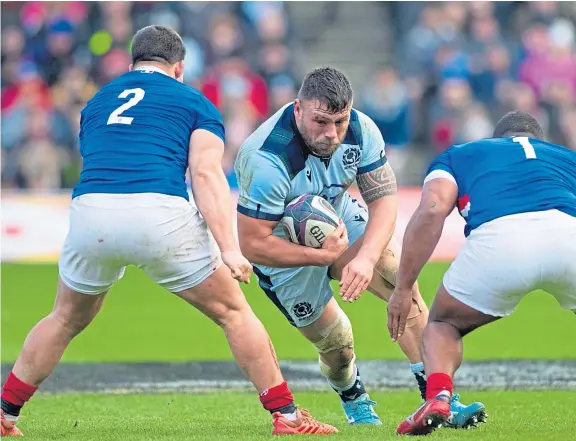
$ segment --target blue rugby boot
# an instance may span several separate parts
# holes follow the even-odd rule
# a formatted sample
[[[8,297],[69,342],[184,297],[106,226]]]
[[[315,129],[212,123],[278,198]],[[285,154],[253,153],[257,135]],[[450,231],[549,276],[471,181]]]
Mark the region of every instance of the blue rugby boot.
[[[369,399],[368,393],[364,393],[357,398],[351,401],[341,401],[349,424],[352,425],[368,424],[375,425],[381,425],[382,422],[372,407],[377,403]]]
[[[377,403],[370,399],[361,380],[358,367],[354,365],[355,371],[355,375],[352,382],[345,388],[341,388],[336,386],[329,381],[330,386],[338,393],[349,424],[354,425],[366,424],[381,425],[382,423],[380,419],[372,407]]]
[[[445,427],[454,428],[464,428],[469,429],[475,427],[480,423],[486,423],[487,418],[488,416],[484,404],[479,402],[475,402],[469,405],[464,405],[459,401],[460,397],[459,394],[454,394],[451,398],[450,416],[445,424]]]

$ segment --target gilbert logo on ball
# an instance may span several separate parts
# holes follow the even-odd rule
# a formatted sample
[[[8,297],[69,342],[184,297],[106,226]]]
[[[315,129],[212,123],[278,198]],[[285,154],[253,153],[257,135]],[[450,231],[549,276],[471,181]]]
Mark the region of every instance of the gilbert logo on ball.
[[[327,201],[320,196],[308,194],[305,194],[294,199],[286,206],[282,223],[284,232],[288,239],[294,243],[310,247],[320,248],[328,235],[335,230],[339,223],[339,218],[333,206]]]

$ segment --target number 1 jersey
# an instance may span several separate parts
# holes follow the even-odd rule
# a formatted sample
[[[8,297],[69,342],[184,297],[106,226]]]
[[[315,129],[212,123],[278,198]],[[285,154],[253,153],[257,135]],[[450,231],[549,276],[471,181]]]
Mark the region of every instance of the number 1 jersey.
[[[87,104],[81,113],[80,132],[80,151],[83,161],[81,176],[73,192],[73,197],[89,193],[108,193],[115,194],[138,193],[158,193],[183,197],[188,200],[185,175],[188,164],[189,143],[192,132],[197,129],[205,129],[224,140],[224,128],[221,116],[218,111],[201,93],[165,74],[156,67],[143,67],[124,74],[103,87]]]
[[[458,210],[466,222],[465,233],[467,237],[472,230],[487,222],[507,215],[555,209],[576,217],[576,153],[566,148],[537,139],[522,137],[485,139],[461,145],[452,146],[434,160],[430,166],[425,182],[435,178],[444,178],[452,180],[458,187]]]

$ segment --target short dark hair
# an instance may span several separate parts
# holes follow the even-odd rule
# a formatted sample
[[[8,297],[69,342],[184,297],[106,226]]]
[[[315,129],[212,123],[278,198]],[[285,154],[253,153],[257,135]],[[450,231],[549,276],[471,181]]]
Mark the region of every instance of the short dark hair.
[[[344,73],[332,67],[326,66],[315,69],[307,74],[304,79],[298,94],[298,99],[303,100],[317,100],[326,105],[329,112],[334,113],[338,113],[343,111],[351,105],[353,100],[353,93],[351,85],[348,79]]]
[[[540,139],[544,139],[544,133],[542,128],[534,116],[526,112],[520,111],[511,111],[502,117],[497,124],[494,130],[493,137],[496,138],[500,138],[512,136],[520,133],[533,135],[534,138]]]
[[[186,54],[186,50],[182,39],[178,33],[169,27],[157,25],[150,25],[141,29],[134,35],[131,46],[132,62],[134,64],[145,61],[152,61],[172,65],[183,60]]]

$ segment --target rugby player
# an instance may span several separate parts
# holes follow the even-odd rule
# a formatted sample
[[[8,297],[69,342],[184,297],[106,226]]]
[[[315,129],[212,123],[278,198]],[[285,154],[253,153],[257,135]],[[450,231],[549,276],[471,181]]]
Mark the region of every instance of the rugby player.
[[[412,286],[439,240],[445,219],[456,205],[466,224],[464,231],[467,240],[446,273],[436,295],[423,336],[423,358],[428,377],[426,402],[397,427],[398,434],[426,434],[449,421],[454,374],[462,362],[462,337],[480,327],[513,313],[516,306],[527,293],[539,288],[553,295],[563,308],[576,312],[576,152],[545,141],[542,128],[534,117],[527,113],[517,111],[506,114],[498,123],[491,138],[450,147],[433,161],[426,177],[420,204],[410,221],[405,234],[396,287],[388,307],[388,326],[392,339],[402,338],[411,308]]]
[[[258,391],[262,405],[273,415],[273,434],[325,434],[337,432],[335,428],[314,420],[307,411],[296,409],[291,392],[280,371],[274,350],[266,331],[249,306],[237,282],[249,282],[251,266],[241,253],[234,235],[229,190],[221,165],[224,148],[224,126],[219,112],[203,95],[183,83],[185,48],[180,36],[169,28],[152,25],[138,31],[132,41],[132,64],[129,71],[106,85],[88,102],[81,115],[80,140],[83,168],[72,196],[69,232],[60,258],[57,295],[53,311],[32,329],[14,366],[3,387],[1,426],[3,436],[22,435],[15,425],[22,407],[54,369],[73,338],[86,328],[99,311],[111,286],[121,278],[127,265],[136,265],[157,283],[204,313],[223,329],[235,359]],[[185,178],[189,166],[195,205],[190,203]]]
[[[238,228],[241,250],[253,264],[260,286],[288,320],[313,344],[319,354],[320,369],[340,398],[349,424],[381,424],[360,377],[355,361],[354,342],[351,323],[334,298],[330,285],[330,279],[339,279],[343,301],[356,301],[366,289],[383,300],[388,300],[396,283],[397,264],[400,250],[393,236],[397,213],[397,189],[395,175],[385,155],[384,141],[374,122],[364,114],[352,108],[353,94],[350,82],[343,73],[333,67],[321,67],[307,74],[295,101],[284,106],[258,128],[243,144],[236,160],[235,169],[239,185]],[[307,193],[321,196],[334,206],[343,223],[335,232],[327,236],[322,248],[316,249],[290,243],[280,223],[286,205],[295,198]],[[424,398],[426,383],[420,349],[421,336],[428,317],[428,310],[414,281],[410,288],[410,307],[405,334],[397,341],[409,360]],[[363,206],[346,191],[355,179],[367,207]],[[462,415],[475,409],[453,403],[461,407]]]

